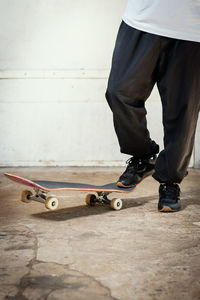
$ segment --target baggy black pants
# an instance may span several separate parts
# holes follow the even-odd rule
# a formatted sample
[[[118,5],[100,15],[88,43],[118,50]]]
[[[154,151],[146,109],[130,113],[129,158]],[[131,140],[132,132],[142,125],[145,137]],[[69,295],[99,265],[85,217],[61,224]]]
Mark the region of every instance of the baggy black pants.
[[[122,153],[131,155],[142,158],[147,154],[151,152],[151,147],[152,141],[147,127],[145,103],[156,83],[159,91],[162,103],[164,134],[164,148],[158,156],[153,177],[160,182],[173,182],[180,183],[186,174],[194,143],[194,139],[200,105],[200,43],[175,39],[148,33],[135,29],[122,22],[118,33],[112,61],[112,66],[106,93],[106,97],[109,105],[113,113],[114,125]]]

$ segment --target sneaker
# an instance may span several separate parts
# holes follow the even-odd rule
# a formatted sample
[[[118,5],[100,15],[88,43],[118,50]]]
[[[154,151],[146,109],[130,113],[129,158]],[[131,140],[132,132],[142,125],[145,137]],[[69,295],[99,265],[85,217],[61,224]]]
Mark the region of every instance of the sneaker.
[[[178,184],[172,183],[173,184],[162,183],[161,185],[160,183],[159,193],[159,197],[158,210],[161,212],[173,212],[177,211],[181,209],[180,196],[180,189]]]
[[[136,185],[142,181],[142,180],[148,176],[153,174],[157,155],[153,155],[152,157],[146,158],[136,158],[132,157],[128,160],[127,161],[127,166],[125,171],[120,177],[117,183],[117,186],[125,188],[132,187]]]

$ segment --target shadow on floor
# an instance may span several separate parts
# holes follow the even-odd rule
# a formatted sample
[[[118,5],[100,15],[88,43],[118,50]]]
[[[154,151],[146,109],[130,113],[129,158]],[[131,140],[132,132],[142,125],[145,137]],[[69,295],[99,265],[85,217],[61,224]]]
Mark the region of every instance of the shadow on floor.
[[[74,207],[70,207],[61,209],[54,211],[50,211],[34,214],[32,214],[33,217],[41,219],[45,219],[55,221],[63,221],[78,218],[90,216],[95,215],[99,215],[108,213],[113,212],[108,205],[97,204],[93,207],[89,207],[84,205]],[[159,199],[157,194],[151,196],[145,197],[122,199],[123,203],[122,211],[133,207],[139,207],[144,205],[148,202]],[[200,205],[200,191],[191,191],[183,194],[181,198],[182,208],[180,212],[184,210],[191,205]],[[155,202],[155,209],[157,209],[157,205]],[[117,211],[114,213],[118,213]]]
[[[42,219],[46,219],[54,221],[63,221],[72,219],[77,218],[85,217],[93,215],[99,215],[112,212],[112,211],[108,205],[98,204],[97,203],[94,207],[90,206],[90,207],[83,205],[74,207],[70,207],[61,209],[54,211],[50,211],[34,214],[32,214],[33,217]],[[133,207],[137,207],[141,206],[150,201],[154,200],[156,196],[151,196],[147,197],[137,198],[122,199],[123,203],[123,208],[120,210],[125,210],[130,208]],[[114,213],[118,213],[117,211]]]

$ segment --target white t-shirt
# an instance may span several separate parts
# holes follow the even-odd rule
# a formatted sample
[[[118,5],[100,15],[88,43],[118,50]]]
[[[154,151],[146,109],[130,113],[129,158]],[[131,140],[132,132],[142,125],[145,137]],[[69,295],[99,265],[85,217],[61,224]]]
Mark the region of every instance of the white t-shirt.
[[[137,29],[159,35],[179,39],[194,41],[200,42],[200,0],[129,0],[124,14],[122,18],[125,23]]]

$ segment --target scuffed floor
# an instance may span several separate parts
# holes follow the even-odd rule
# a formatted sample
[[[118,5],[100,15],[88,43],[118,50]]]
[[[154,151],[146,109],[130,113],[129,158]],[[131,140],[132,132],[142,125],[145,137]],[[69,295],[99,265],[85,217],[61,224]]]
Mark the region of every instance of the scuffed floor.
[[[55,211],[49,211],[40,203],[33,202],[26,204],[19,201],[19,196],[24,187],[8,180],[3,176],[4,172],[14,173],[32,179],[39,179],[69,181],[97,184],[104,184],[115,181],[123,170],[119,168],[50,168],[1,168],[0,181],[0,299],[15,299],[24,300],[47,299],[98,300],[102,299],[145,300],[195,300],[200,299],[200,171],[191,170],[181,185],[183,209],[179,213],[165,214],[157,213],[158,183],[150,177],[140,184],[135,191],[129,194],[122,194],[123,206],[122,211],[113,211],[107,206],[86,207],[84,200],[86,192],[59,192],[55,193],[59,199],[59,208]],[[110,198],[120,196],[114,193]]]

